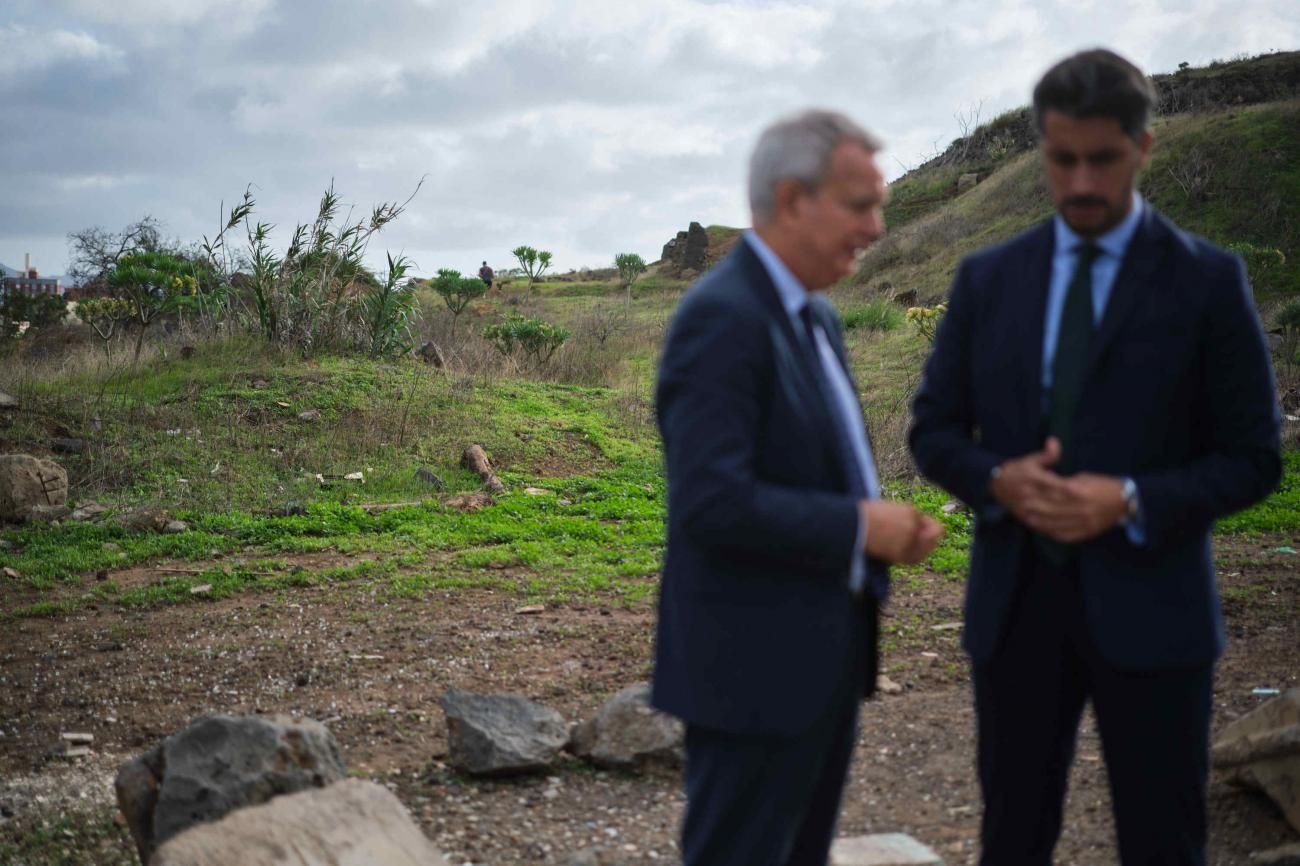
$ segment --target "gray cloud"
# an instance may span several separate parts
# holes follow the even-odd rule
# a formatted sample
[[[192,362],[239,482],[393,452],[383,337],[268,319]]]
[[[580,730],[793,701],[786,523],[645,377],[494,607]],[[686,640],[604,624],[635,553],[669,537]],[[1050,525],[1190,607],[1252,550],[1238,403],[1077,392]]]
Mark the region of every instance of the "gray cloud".
[[[482,259],[507,266],[511,247],[524,242],[554,250],[558,268],[606,265],[616,252],[633,250],[655,259],[664,240],[689,222],[744,224],[743,173],[747,150],[762,124],[808,103],[842,108],[876,130],[890,145],[884,164],[895,175],[945,145],[977,110],[983,120],[1024,103],[1033,80],[1053,59],[1084,46],[1110,44],[1151,71],[1297,45],[1300,28],[1287,0],[1165,0],[973,3],[962,0],[766,0],[662,0],[654,4],[592,0],[481,0],[473,4],[430,0],[13,0],[0,13],[0,99],[6,107],[2,182],[17,206],[0,213],[0,261],[12,264],[29,251],[47,274],[65,269],[67,232],[97,224],[114,230],[148,213],[162,220],[169,235],[192,241],[217,229],[221,202],[233,203],[251,182],[258,201],[257,218],[273,223],[282,244],[296,222],[308,220],[330,180],[359,213],[379,201],[404,199],[423,177],[422,191],[371,250],[376,264],[386,249],[411,255],[425,274],[444,266],[472,269]]]

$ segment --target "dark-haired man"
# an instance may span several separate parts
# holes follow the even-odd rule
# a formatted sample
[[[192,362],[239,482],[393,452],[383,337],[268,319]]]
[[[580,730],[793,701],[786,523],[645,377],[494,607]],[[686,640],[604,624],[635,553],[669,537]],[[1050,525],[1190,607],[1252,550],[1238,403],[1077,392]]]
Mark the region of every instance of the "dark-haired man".
[[[984,798],[982,863],[986,866],[1049,866],[1061,825],[1064,794],[1082,708],[1092,701],[1109,774],[1122,864],[1205,864],[1207,757],[1213,666],[1225,642],[1209,541],[1214,519],[1263,499],[1280,478],[1279,417],[1267,352],[1240,260],[1172,225],[1135,192],[1135,181],[1150,155],[1153,87],[1136,67],[1108,50],[1092,50],[1069,57],[1046,72],[1033,93],[1046,177],[1057,211],[1055,218],[961,263],[914,408],[911,448],[922,472],[970,504],[978,515],[967,591],[965,645],[972,658],[978,734],[978,770]]]

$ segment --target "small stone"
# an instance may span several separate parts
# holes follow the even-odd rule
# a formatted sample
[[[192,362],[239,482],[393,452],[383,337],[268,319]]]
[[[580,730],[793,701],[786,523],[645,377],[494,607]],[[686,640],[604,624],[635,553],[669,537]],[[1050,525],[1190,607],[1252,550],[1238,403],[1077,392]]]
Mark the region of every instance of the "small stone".
[[[841,837],[832,844],[830,866],[943,866],[941,858],[931,849],[906,834],[894,833],[852,837]]]
[[[344,480],[364,482],[364,473],[359,471],[358,471],[356,472],[349,473],[344,476]]]
[[[189,528],[185,522],[178,520],[172,520],[166,523],[163,532],[169,534],[179,534],[187,532]]]
[[[903,692],[903,687],[895,682],[884,674],[880,674],[877,678],[876,689],[883,694],[898,694]]]
[[[954,621],[934,625],[930,628],[935,631],[948,631],[959,630],[963,627],[963,623],[959,621]]]
[[[190,593],[193,595],[197,595],[210,594],[213,585],[204,583],[190,588]]]
[[[64,758],[71,759],[86,757],[92,755],[92,750],[85,746],[75,746],[65,749],[62,754]]]
[[[4,392],[0,392],[0,409],[10,409],[17,408],[20,404],[18,399],[9,394]]]
[[[77,732],[64,732],[60,734],[62,741],[75,745],[88,745],[94,742],[94,735],[89,733]]]
[[[0,572],[6,577],[14,580],[21,579],[21,574],[14,569],[6,566]]]
[[[65,505],[35,505],[28,510],[27,518],[31,523],[52,524],[67,518],[72,514],[72,510]]]
[[[436,490],[441,490],[444,486],[443,480],[429,469],[421,467],[416,470],[415,474],[417,479],[430,485]]]
[[[534,487],[527,487],[523,490],[525,494],[531,496],[541,496],[552,495],[551,491],[545,489]]]
[[[80,505],[71,513],[70,517],[72,520],[82,522],[91,521],[110,511],[108,507],[92,502],[88,502]]]
[[[317,409],[311,409],[298,413],[297,418],[302,421],[310,423],[319,422],[321,419],[321,412]]]
[[[543,613],[546,609],[544,605],[532,605],[530,606],[523,606],[515,609],[515,613],[519,615],[533,615]]]
[[[95,650],[98,652],[115,652],[124,650],[124,646],[121,642],[113,640],[101,642],[95,645]]]
[[[51,449],[57,453],[74,454],[80,454],[85,450],[86,446],[85,441],[81,439],[68,437],[56,437],[51,439]]]
[[[1252,852],[1249,856],[1251,863],[1257,866],[1300,866],[1300,843],[1291,843],[1280,847],[1263,851]]]

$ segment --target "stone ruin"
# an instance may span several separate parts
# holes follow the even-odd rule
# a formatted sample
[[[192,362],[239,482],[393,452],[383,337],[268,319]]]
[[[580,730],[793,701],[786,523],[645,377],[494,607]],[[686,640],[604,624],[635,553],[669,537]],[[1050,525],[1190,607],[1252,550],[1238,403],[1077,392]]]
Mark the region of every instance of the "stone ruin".
[[[707,268],[707,257],[709,246],[707,231],[697,222],[692,221],[687,231],[679,231],[676,236],[665,244],[661,256],[662,268],[681,276],[686,276],[686,271],[693,271],[696,275]]]

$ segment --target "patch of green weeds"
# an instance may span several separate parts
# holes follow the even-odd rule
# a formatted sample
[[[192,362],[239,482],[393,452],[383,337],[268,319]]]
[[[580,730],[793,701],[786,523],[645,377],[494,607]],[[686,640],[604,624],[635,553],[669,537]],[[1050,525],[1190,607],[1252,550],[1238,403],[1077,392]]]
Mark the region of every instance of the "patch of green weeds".
[[[1219,521],[1218,532],[1231,535],[1294,534],[1300,531],[1300,449],[1283,453],[1284,474],[1277,490],[1267,499],[1251,508]]]

